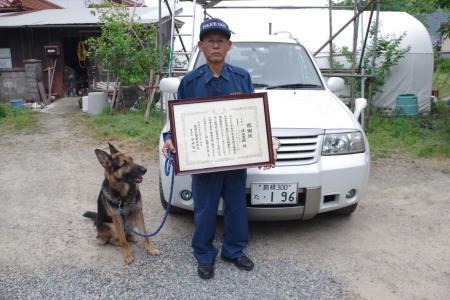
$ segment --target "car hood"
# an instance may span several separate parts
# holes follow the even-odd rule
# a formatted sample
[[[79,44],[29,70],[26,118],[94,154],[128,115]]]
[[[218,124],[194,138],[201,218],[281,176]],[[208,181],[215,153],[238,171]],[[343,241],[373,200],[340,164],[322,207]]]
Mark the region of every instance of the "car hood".
[[[270,113],[271,128],[307,128],[330,129],[352,129],[356,127],[352,113],[341,101],[327,90],[259,90],[255,92],[267,92],[268,96]]]

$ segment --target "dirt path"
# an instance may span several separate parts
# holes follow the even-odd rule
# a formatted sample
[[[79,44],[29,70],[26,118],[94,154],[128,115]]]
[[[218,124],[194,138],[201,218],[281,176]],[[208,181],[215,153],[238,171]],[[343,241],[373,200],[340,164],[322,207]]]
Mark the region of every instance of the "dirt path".
[[[436,169],[431,161],[404,159],[381,160],[373,164],[368,193],[355,214],[348,219],[327,214],[306,222],[251,223],[251,244],[248,250],[257,263],[264,264],[269,261],[275,265],[282,261],[294,262],[299,265],[313,266],[332,274],[332,279],[342,285],[344,291],[336,298],[393,299],[450,299],[450,176]],[[124,269],[118,248],[95,246],[94,230],[90,222],[80,216],[85,210],[96,210],[96,200],[103,174],[94,154],[94,148],[106,148],[106,141],[96,141],[84,136],[62,112],[70,110],[77,111],[76,104],[72,98],[61,102],[41,116],[40,130],[32,134],[0,135],[1,164],[0,169],[0,202],[4,211],[0,215],[0,265],[35,270],[51,265],[75,265],[101,269],[107,266]],[[158,225],[163,215],[159,202],[158,184],[158,163],[154,154],[133,152],[133,157],[149,169],[142,185],[146,222],[150,229]],[[170,216],[165,228],[154,240],[157,245],[175,239],[184,241],[185,253],[169,254],[163,259],[168,265],[173,255],[190,257],[189,240],[194,225],[191,216]],[[136,245],[135,256],[145,258],[145,254]],[[124,150],[124,145],[117,143],[118,148]]]

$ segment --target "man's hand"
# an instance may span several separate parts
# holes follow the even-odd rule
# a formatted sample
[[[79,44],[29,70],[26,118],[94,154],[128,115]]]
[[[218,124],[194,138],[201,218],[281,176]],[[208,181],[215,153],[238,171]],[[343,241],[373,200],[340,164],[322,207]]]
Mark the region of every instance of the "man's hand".
[[[275,163],[273,164],[268,164],[263,166],[257,167],[260,169],[267,170],[275,167]],[[274,157],[274,161],[278,160],[277,159],[277,152],[275,149],[273,152]]]
[[[162,152],[165,158],[167,159],[169,154],[169,151],[173,153],[176,153],[176,151],[174,147],[171,139],[167,139],[164,143],[162,150]]]

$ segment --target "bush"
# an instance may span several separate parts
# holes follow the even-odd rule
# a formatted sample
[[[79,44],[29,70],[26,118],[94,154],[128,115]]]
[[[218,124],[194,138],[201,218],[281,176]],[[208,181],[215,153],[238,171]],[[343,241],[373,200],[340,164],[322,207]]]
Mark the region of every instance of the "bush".
[[[0,118],[4,118],[6,117],[6,113],[5,109],[3,105],[0,105]]]
[[[21,109],[16,108],[12,107],[8,102],[4,104],[0,104],[0,126],[2,129],[10,129],[17,130],[26,129],[37,128],[38,114],[25,107]]]
[[[372,154],[374,158],[389,156],[391,153],[400,152],[410,153],[419,157],[436,158],[450,158],[450,108],[445,102],[439,102],[433,105],[430,116],[406,117],[383,117],[379,111],[375,110],[369,121],[368,132],[368,136]]]
[[[450,58],[439,57],[439,56],[435,58],[435,70],[441,73],[450,73]]]

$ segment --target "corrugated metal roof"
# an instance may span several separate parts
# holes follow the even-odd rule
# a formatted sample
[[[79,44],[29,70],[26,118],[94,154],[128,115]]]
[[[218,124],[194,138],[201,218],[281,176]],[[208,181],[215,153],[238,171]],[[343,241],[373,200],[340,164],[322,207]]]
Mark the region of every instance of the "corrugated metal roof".
[[[11,7],[20,6],[22,5],[21,0],[0,0],[0,8],[7,8]]]
[[[28,9],[35,10],[49,9],[53,8],[57,9],[58,8],[63,8],[51,2],[46,0],[0,0],[0,9],[5,10],[5,9],[16,10],[24,10]]]
[[[99,17],[91,14],[91,11],[96,11],[89,8],[74,8],[72,9],[51,9],[36,11],[32,11],[25,13],[11,15],[11,14],[4,16],[0,16],[0,28],[31,27],[51,27],[60,26],[64,27],[85,25],[86,26],[91,26],[99,23]],[[158,8],[142,7],[136,7],[135,15],[141,17],[140,23],[154,23],[158,22]],[[167,11],[163,11],[163,17],[168,15]],[[133,8],[130,8],[130,14]]]
[[[87,7],[91,4],[99,4],[104,1],[102,0],[47,0],[49,1],[60,6],[64,8],[74,8]],[[137,6],[145,6],[145,1],[143,0],[114,0],[115,3],[122,3],[127,6],[134,7],[134,4],[137,3]]]
[[[114,2],[125,5],[133,7],[136,5],[137,6],[145,6],[145,2],[144,4],[143,1],[137,0],[115,0]]]
[[[22,1],[20,0],[0,0],[0,12],[18,11],[23,10],[25,9],[22,4]]]
[[[57,9],[63,8],[55,4],[50,1],[44,0],[22,0],[22,2],[23,6],[29,9],[35,10],[52,9],[52,8]]]

